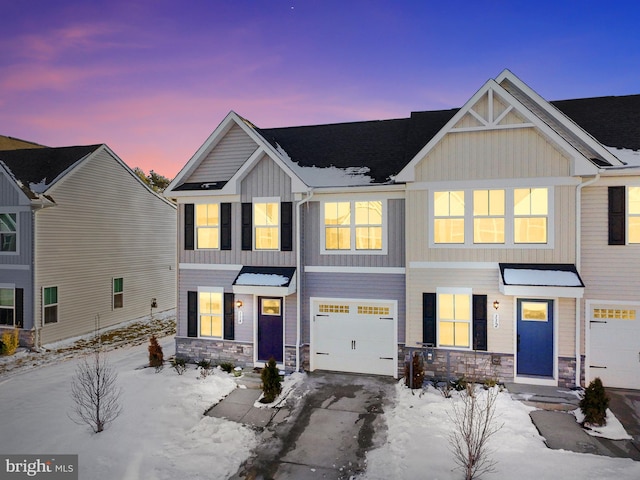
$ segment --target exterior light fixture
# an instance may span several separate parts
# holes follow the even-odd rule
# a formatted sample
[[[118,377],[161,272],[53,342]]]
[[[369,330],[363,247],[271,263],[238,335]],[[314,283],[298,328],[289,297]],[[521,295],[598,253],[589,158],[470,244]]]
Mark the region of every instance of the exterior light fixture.
[[[500,305],[500,304],[498,300],[496,300],[493,302],[493,306],[495,310],[498,310]]]
[[[238,309],[242,308],[243,304],[242,300],[237,300],[235,303],[235,304]]]

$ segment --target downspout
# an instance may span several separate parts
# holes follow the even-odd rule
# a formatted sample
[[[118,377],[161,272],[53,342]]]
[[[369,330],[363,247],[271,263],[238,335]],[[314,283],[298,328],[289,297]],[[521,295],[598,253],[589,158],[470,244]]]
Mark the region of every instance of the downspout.
[[[297,203],[296,210],[296,236],[297,240],[296,257],[296,279],[298,292],[297,297],[297,318],[296,341],[296,366],[295,370],[297,373],[300,369],[300,354],[301,334],[302,284],[301,266],[302,262],[302,244],[301,213],[301,209],[302,205],[310,201],[314,194],[313,187],[307,192],[307,196],[301,201]]]
[[[32,316],[34,331],[34,345],[33,347],[35,351],[40,351],[40,340],[39,323],[37,320],[37,309],[36,300],[38,296],[36,289],[36,232],[36,209],[31,209],[31,234],[32,238],[31,245],[31,289],[30,287],[32,298]]]
[[[581,192],[584,187],[594,184],[600,179],[599,170],[594,178],[585,182],[580,183],[576,190],[576,269],[580,274],[581,268]],[[582,320],[581,317],[581,303],[580,299],[576,298],[575,309],[575,347],[576,363],[575,384],[576,388],[581,386],[580,380],[581,376],[581,337],[580,333]],[[585,323],[585,337],[587,327]]]

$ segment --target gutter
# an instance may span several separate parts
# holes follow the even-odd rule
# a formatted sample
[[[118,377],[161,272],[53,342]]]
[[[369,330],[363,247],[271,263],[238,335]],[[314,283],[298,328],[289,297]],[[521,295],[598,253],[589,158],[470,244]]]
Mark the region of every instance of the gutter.
[[[297,317],[296,340],[296,365],[295,370],[297,373],[300,369],[300,357],[301,335],[301,313],[302,291],[302,277],[301,273],[302,255],[302,247],[303,243],[301,237],[301,206],[310,201],[314,194],[314,189],[312,188],[307,192],[307,196],[296,205],[296,236],[298,244],[296,250],[296,279],[298,291],[297,298]]]
[[[601,170],[599,170],[595,177],[585,182],[581,182],[576,189],[576,249],[576,268],[579,273],[581,270],[581,197],[582,189],[597,182],[600,178],[600,174]],[[582,367],[581,356],[581,338],[580,331],[582,322],[581,315],[581,300],[576,298],[575,309],[575,347],[576,363],[575,386],[580,388],[581,371]],[[586,330],[587,326],[585,322],[585,339],[587,334]],[[586,369],[585,371],[585,383],[586,381]],[[585,343],[585,354],[587,347]]]

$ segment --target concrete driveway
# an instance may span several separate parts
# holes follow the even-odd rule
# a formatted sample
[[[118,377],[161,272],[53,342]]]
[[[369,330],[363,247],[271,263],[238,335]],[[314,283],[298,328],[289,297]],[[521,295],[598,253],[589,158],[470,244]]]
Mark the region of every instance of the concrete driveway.
[[[289,416],[279,423],[274,423],[265,429],[259,446],[252,456],[233,478],[249,480],[256,479],[295,480],[314,479],[347,479],[365,469],[365,453],[383,442],[386,437],[386,427],[382,414],[394,397],[395,380],[391,378],[325,372],[309,374],[288,401]]]

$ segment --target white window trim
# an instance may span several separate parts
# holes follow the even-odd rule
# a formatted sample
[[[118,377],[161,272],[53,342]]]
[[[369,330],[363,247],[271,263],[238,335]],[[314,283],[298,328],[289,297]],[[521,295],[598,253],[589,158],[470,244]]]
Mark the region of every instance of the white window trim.
[[[4,208],[0,208],[0,213],[7,214],[16,214],[16,251],[0,251],[0,256],[15,256],[20,255],[20,243],[21,245],[20,239],[21,235],[20,234],[20,216],[21,210],[17,209]]]
[[[383,197],[377,198],[347,198],[342,197],[338,198],[327,199],[320,202],[319,222],[320,224],[320,253],[323,255],[388,255],[388,199]],[[364,202],[367,201],[380,201],[382,205],[382,231],[381,235],[382,247],[380,250],[376,250],[356,249],[356,241],[355,206],[355,202]],[[349,227],[350,231],[350,241],[351,249],[345,250],[326,249],[325,222],[324,215],[325,203],[336,203],[349,202],[351,206],[351,223]]]
[[[427,199],[428,225],[428,248],[445,248],[500,249],[554,249],[555,214],[555,194],[554,187],[542,185],[530,186],[519,185],[508,187],[484,187],[470,188],[432,189],[428,191]],[[524,188],[547,188],[548,195],[547,230],[547,243],[515,243],[514,238],[514,190]],[[505,243],[474,243],[474,235],[473,194],[474,190],[505,190]],[[434,238],[434,222],[435,218],[434,211],[434,193],[442,191],[453,191],[460,190],[464,191],[465,199],[464,232],[465,242],[457,244],[451,243],[435,243]]]
[[[220,287],[198,287],[197,290],[197,333],[197,338],[212,339],[224,339],[224,320],[225,322],[224,313],[224,289]],[[201,322],[200,322],[202,314],[200,310],[200,293],[217,293],[221,294],[222,310],[221,314],[222,324],[222,329],[221,336],[202,336],[200,332],[201,332]]]
[[[221,202],[216,202],[199,200],[199,201],[194,203],[194,217],[193,221],[195,250],[208,251],[220,251],[221,231]],[[218,205],[218,220],[219,222],[217,227],[218,229],[218,248],[203,248],[199,246],[198,241],[198,230],[199,228],[197,222],[197,205]],[[210,227],[204,226],[203,228],[212,228]]]
[[[16,289],[15,284],[4,284],[0,283],[0,289],[5,289],[14,291],[13,292],[13,306],[9,308],[9,307],[0,306],[0,309],[4,309],[8,310],[11,309],[13,312],[13,322],[11,326],[15,326],[16,318],[16,293],[15,295]],[[3,326],[10,326],[8,325],[4,325],[3,323]]]
[[[114,310],[124,308],[124,277],[112,277],[112,310]],[[122,279],[123,287],[122,292],[117,292],[122,295],[123,299],[122,303],[122,307],[115,307],[115,294],[116,296],[115,287],[115,280],[117,280],[118,279]]]
[[[473,292],[472,288],[444,287],[438,287],[436,290],[436,339],[437,348],[460,351],[473,351]],[[469,325],[469,347],[447,346],[440,346],[440,325],[439,302],[439,296],[442,294],[448,294],[469,295],[469,306],[470,318],[468,323]]]
[[[280,197],[254,197],[252,200],[252,229],[253,251],[261,252],[280,251],[281,247],[281,238],[282,220],[281,203],[282,201]],[[277,237],[278,243],[277,249],[265,249],[264,248],[258,249],[256,246],[257,237],[256,230],[257,227],[255,219],[255,203],[276,203],[278,206],[278,225],[277,223],[278,233]]]
[[[42,297],[41,306],[42,306],[41,313],[41,323],[43,327],[50,325],[54,325],[59,323],[60,313],[60,301],[59,303],[60,290],[58,285],[51,285],[47,286],[43,286],[41,292],[41,299]],[[56,303],[45,305],[45,289],[49,288],[57,288],[57,294],[58,300]],[[56,320],[55,322],[45,323],[45,308],[53,306],[58,307],[57,311]]]

